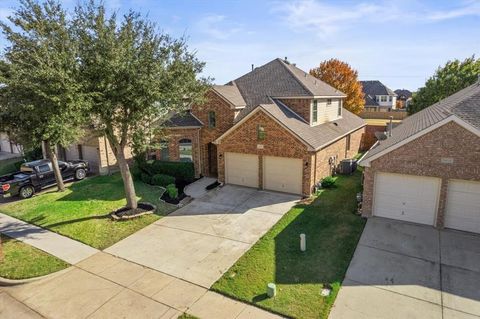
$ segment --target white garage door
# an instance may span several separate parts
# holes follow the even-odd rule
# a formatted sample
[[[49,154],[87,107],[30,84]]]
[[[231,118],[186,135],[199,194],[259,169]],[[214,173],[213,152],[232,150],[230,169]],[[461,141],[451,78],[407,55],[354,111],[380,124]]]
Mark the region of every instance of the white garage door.
[[[265,156],[263,165],[264,183],[264,187],[265,189],[289,193],[302,194],[302,178],[303,176],[302,171],[303,163],[302,159]]]
[[[440,184],[440,179],[436,178],[397,174],[381,173],[377,173],[375,177],[375,190],[373,214],[377,216],[431,225],[435,225],[435,218],[437,209]]]
[[[449,180],[448,185],[447,201],[446,205],[445,222],[445,227],[471,232],[480,233],[480,182],[467,181],[461,180]]]
[[[258,155],[244,154],[238,153],[234,153],[226,152],[225,158],[226,183],[258,188],[259,186],[259,164]]]

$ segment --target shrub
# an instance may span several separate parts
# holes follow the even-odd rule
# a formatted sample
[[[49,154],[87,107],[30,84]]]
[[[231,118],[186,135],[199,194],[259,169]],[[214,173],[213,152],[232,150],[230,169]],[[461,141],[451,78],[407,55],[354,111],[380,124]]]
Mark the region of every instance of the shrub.
[[[154,174],[151,180],[151,184],[165,187],[168,186],[170,184],[174,184],[175,182],[175,177],[169,175],[161,174]]]
[[[25,163],[25,161],[21,160],[23,161],[20,161],[13,163],[13,165],[15,169],[15,171],[19,171],[21,166],[21,165]]]
[[[142,172],[140,176],[141,177],[141,181],[147,184],[151,184],[152,182],[152,178],[149,174]]]
[[[130,170],[131,174],[134,180],[137,181],[142,180],[141,174],[142,176],[142,171],[141,171],[136,163],[130,168]]]
[[[330,188],[334,186],[335,184],[336,178],[332,177],[333,176],[329,176],[322,179],[321,184],[322,188]]]
[[[172,199],[176,199],[178,196],[178,190],[175,185],[176,184],[170,184],[166,186],[166,190],[168,194],[168,196]]]
[[[151,164],[146,164],[146,171],[151,173],[152,175],[159,174],[163,174],[172,176],[179,180],[183,180],[189,182],[194,179],[194,166],[192,162],[177,162],[159,161],[155,161]]]

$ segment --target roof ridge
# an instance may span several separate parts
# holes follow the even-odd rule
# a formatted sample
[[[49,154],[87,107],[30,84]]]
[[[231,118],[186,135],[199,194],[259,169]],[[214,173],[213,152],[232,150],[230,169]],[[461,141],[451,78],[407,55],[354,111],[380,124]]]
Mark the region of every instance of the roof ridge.
[[[275,59],[281,62],[280,63],[293,77],[296,81],[301,86],[308,92],[314,96],[314,93],[306,87],[298,77],[294,74],[292,70],[290,70],[285,62],[279,58]],[[306,73],[304,70],[303,73],[304,71],[306,75]]]

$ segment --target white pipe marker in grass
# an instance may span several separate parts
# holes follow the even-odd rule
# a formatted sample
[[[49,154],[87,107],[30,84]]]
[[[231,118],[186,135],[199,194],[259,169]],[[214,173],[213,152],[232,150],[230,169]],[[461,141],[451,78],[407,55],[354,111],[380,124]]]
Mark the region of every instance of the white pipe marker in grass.
[[[269,283],[267,286],[267,296],[270,298],[275,297],[276,293],[276,285],[273,283]]]
[[[301,235],[300,233],[300,250],[303,252],[307,251],[306,250],[306,235],[302,233]]]

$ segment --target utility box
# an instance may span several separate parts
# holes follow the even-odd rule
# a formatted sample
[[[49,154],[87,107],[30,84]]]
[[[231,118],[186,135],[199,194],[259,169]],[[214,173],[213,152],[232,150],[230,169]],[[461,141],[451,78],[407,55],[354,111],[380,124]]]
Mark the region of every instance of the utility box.
[[[357,161],[353,159],[345,159],[341,161],[339,167],[339,173],[343,175],[350,175],[354,173],[357,167]]]

